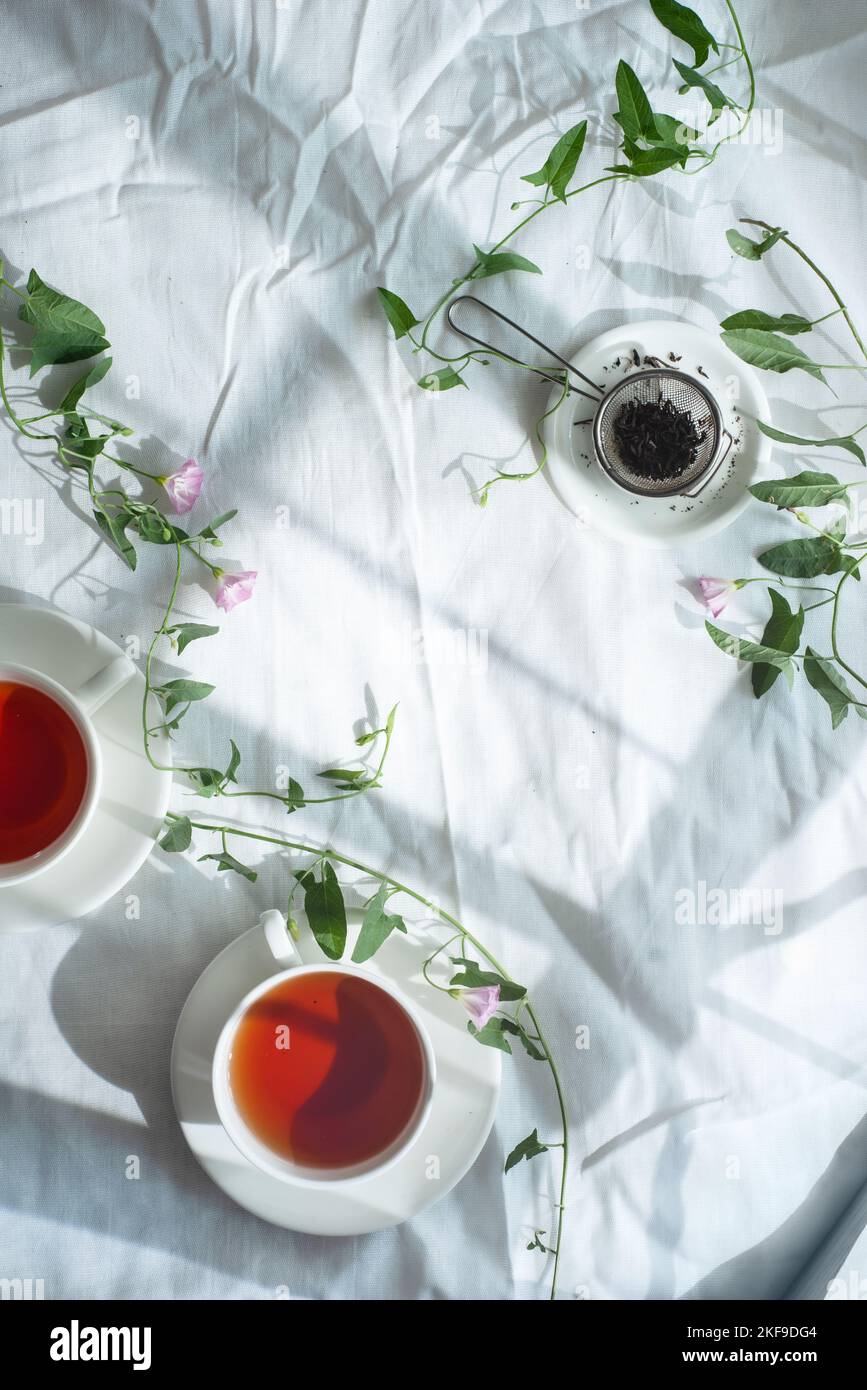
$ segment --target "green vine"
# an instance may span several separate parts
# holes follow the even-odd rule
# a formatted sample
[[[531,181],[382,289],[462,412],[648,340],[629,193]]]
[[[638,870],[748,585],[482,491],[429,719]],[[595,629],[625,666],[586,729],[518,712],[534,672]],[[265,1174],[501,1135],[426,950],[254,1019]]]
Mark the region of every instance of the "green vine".
[[[699,143],[700,133],[666,113],[655,112],[638,77],[626,61],[619,61],[615,83],[618,108],[614,118],[623,134],[619,148],[626,162],[609,167],[604,174],[573,189],[569,188],[585,148],[588,122],[579,122],[558,139],[539,171],[521,176],[524,181],[543,189],[542,197],[512,203],[513,211],[531,202],[536,205],[488,250],[473,246],[475,257],[468,270],[456,277],[438,297],[424,318],[419,320],[401,297],[385,287],[378,287],[379,302],[397,341],[406,338],[413,354],[442,365],[429,367],[416,381],[420,388],[436,393],[468,385],[464,374],[473,363],[488,366],[492,357],[535,372],[540,370],[504,353],[477,347],[451,356],[431,346],[430,337],[434,326],[464,286],[505,272],[543,273],[536,264],[512,250],[504,250],[524,228],[549,209],[563,205],[601,185],[652,177],[673,168],[683,174],[697,173],[713,164],[723,146],[744,134],[754,111],[756,96],[755,71],[733,0],[725,0],[738,42],[728,46],[735,56],[711,71],[743,62],[749,88],[746,104],[741,106],[700,71],[712,50],[718,54],[721,47],[696,13],[674,0],[649,0],[656,18],[676,37],[694,49],[695,68],[674,59],[673,63],[683,82],[680,93],[694,89],[704,95],[710,109],[709,129],[727,110],[739,118],[738,128],[719,139],[709,150]],[[523,482],[537,476],[546,466],[548,456],[542,426],[561,406],[572,390],[564,373],[545,373],[563,386],[562,396],[539,418],[533,431],[541,449],[538,465],[531,470],[515,471],[498,470],[475,492],[479,505],[486,506],[492,486],[500,482]]]

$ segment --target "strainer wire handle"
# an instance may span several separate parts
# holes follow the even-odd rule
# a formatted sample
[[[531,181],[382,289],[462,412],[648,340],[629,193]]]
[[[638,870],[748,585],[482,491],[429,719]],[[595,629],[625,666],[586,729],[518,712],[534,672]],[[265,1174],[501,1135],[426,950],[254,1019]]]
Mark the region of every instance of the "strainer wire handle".
[[[473,335],[456,323],[453,317],[454,310],[459,303],[470,302],[502,321],[559,362],[567,371],[572,373],[599,395],[591,398],[587,393],[573,386],[575,393],[595,400],[604,393],[604,388],[593,382],[558,353],[513,320],[498,310],[471,295],[461,295],[452,300],[448,307],[446,316],[450,325],[455,332],[497,356],[522,366],[528,366],[514,356]],[[540,368],[530,366],[529,369],[546,380],[557,383],[558,379]]]
[[[729,430],[724,428],[722,434],[728,442],[719,451],[718,456],[709,472],[701,478],[697,486],[686,490],[680,495],[692,498],[697,497],[708,485],[717,474],[721,466],[730,453],[735,441]]]

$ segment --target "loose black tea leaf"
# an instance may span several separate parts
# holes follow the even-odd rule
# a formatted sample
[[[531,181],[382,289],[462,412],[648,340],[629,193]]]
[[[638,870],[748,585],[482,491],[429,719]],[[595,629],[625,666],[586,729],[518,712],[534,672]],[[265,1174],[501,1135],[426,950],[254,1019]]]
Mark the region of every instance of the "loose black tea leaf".
[[[614,422],[614,433],[622,460],[634,473],[643,478],[662,481],[678,477],[695,462],[698,450],[705,438],[705,433],[698,428],[690,413],[679,410],[670,399],[656,401],[629,401],[624,404]]]

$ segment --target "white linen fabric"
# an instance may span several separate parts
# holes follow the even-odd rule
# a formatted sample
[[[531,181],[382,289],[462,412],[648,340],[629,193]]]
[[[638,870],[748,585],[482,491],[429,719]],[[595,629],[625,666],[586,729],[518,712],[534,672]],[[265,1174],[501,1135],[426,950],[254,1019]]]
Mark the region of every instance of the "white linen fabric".
[[[679,107],[670,54],[689,61],[641,0],[185,0],[6,0],[0,97],[0,251],[13,278],[30,270],[97,309],[107,324],[115,367],[93,399],[140,430],[143,465],[161,473],[193,454],[208,472],[202,516],[239,505],[226,553],[261,573],[255,597],[177,664],[219,689],[185,729],[184,753],[219,762],[234,736],[248,784],[270,785],[282,765],[309,786],[317,769],[349,757],[355,720],[400,701],[397,738],[382,792],[292,817],[291,830],[381,865],[456,910],[531,989],[561,1066],[572,1117],[569,1209],[561,1285],[564,1298],[821,1297],[835,1275],[855,1290],[865,1182],[865,739],[860,720],[832,733],[826,707],[804,682],[754,703],[747,678],[709,642],[687,582],[699,574],[753,574],[760,543],[794,535],[792,521],[756,504],[724,535],[674,553],[621,548],[574,520],[543,481],[497,487],[484,511],[469,496],[492,469],[533,466],[527,438],[547,389],[500,365],[474,370],[470,391],[423,394],[377,309],[374,286],[389,285],[417,312],[518,218],[510,209],[560,131],[588,114],[587,180],[614,162],[613,85],[617,56],[630,60],[660,105]],[[540,1158],[502,1177],[504,1155],[532,1128],[557,1137],[548,1072],[525,1058],[507,1061],[499,1120],[479,1162],[456,1191],[409,1225],[359,1240],[320,1240],[273,1229],[237,1208],[199,1171],[175,1124],[167,1075],[172,1032],[186,993],[213,954],[281,898],[279,866],[267,859],[257,885],[157,852],[123,895],[83,922],[0,942],[3,1049],[0,1058],[0,1276],[43,1279],[46,1298],[510,1299],[544,1297],[549,1268],[527,1245],[534,1226],[551,1232],[556,1163]],[[538,219],[514,244],[545,272],[488,281],[481,293],[567,352],[602,329],[648,317],[684,318],[710,329],[736,308],[830,310],[820,286],[786,249],[758,267],[732,257],[723,234],[744,213],[780,223],[828,269],[857,314],[864,304],[864,8],[858,1],[743,3],[738,6],[758,69],[761,143],[732,143],[705,174],[602,187]],[[0,497],[44,503],[44,543],[3,535],[0,598],[49,602],[121,639],[151,633],[167,593],[167,554],[145,547],[135,576],[99,541],[82,500],[7,429],[0,434]],[[852,427],[859,377],[838,373],[839,402],[806,376],[765,379],[777,424],[809,434]],[[677,906],[702,887],[765,891],[764,923],[681,925]],[[866,661],[859,594],[851,584],[840,632],[856,666]],[[822,326],[821,361],[856,361],[839,319]],[[182,591],[182,617],[213,612],[209,596],[191,585]],[[728,41],[725,5],[701,0],[706,23]]]

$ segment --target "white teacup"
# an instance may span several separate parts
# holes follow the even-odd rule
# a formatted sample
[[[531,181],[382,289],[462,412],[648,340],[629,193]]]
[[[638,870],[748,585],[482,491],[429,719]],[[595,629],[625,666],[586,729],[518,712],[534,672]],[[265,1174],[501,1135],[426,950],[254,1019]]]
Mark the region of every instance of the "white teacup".
[[[263,1172],[293,1184],[308,1187],[322,1187],[335,1182],[355,1182],[378,1175],[393,1165],[412,1145],[426,1122],[432,1102],[436,1076],[435,1054],[427,1031],[414,1006],[390,983],[351,963],[331,962],[303,963],[288,934],[285,920],[279,912],[273,910],[263,913],[259,924],[275,962],[286,967],[266,979],[243,998],[223,1027],[214,1052],[212,1082],[216,1109],[224,1129],[241,1154]],[[333,972],[349,977],[358,977],[373,985],[400,1005],[415,1030],[424,1058],[424,1077],[416,1107],[401,1133],[380,1152],[361,1163],[345,1168],[318,1168],[302,1166],[275,1153],[253,1133],[238,1110],[230,1083],[230,1065],[234,1040],[240,1022],[252,1005],[286,979],[307,974]]]
[[[10,682],[39,691],[53,700],[72,720],[82,740],[87,762],[87,781],[80,805],[69,825],[51,844],[28,858],[0,864],[0,890],[34,879],[59,861],[83,835],[96,809],[102,781],[102,763],[99,742],[92,723],[92,716],[133,677],[136,668],[127,657],[118,657],[110,662],[74,692],[49,677],[27,667],[0,662],[0,682]]]

